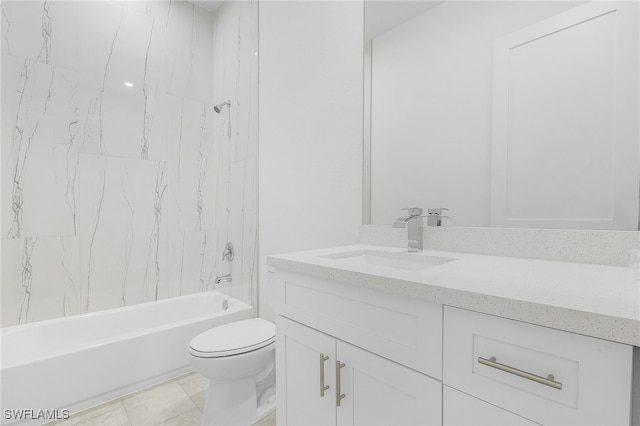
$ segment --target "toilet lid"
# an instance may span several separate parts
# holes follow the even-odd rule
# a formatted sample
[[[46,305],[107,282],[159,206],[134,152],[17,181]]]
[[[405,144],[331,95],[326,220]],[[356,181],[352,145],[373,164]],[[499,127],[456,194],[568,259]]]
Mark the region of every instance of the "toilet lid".
[[[190,352],[197,356],[204,357],[218,357],[234,355],[248,352],[259,349],[266,346],[275,341],[275,326],[273,323],[260,318],[254,318],[230,323],[213,328],[198,335],[190,341]]]

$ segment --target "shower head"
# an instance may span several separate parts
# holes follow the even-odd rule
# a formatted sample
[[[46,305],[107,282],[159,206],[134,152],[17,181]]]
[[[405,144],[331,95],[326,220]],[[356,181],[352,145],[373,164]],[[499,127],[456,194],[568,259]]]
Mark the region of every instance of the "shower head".
[[[228,101],[224,102],[213,107],[215,112],[218,113],[220,113],[225,106],[231,106],[231,103],[229,99]]]

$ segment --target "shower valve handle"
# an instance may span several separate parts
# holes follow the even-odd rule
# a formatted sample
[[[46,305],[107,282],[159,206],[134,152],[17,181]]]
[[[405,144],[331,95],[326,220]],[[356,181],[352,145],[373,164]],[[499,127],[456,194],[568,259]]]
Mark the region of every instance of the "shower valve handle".
[[[235,254],[233,245],[231,242],[227,242],[225,246],[224,250],[222,254],[222,258],[223,262],[226,259],[230,261],[234,259]]]

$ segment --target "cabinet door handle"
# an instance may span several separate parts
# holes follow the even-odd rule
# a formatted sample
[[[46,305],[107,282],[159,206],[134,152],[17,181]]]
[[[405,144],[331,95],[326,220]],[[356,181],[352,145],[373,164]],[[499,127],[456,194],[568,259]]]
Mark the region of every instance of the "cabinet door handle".
[[[554,375],[550,374],[545,378],[504,364],[498,363],[494,357],[487,359],[478,356],[478,363],[524,378],[548,386],[561,390],[562,388],[562,383],[555,381]]]
[[[325,363],[329,358],[329,356],[322,353],[320,355],[320,396],[323,397],[325,396],[325,391],[329,389],[329,385],[325,385]]]
[[[345,398],[345,394],[341,394],[341,368],[345,367],[345,364],[340,362],[341,361],[336,361],[336,406],[340,407],[341,403],[341,400]]]

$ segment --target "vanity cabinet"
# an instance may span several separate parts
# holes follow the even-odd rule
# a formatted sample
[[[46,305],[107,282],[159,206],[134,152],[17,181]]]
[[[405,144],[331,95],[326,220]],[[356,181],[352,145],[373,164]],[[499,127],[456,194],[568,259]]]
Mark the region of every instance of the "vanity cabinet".
[[[277,321],[278,385],[278,422],[282,424],[295,425],[315,424],[320,425],[389,425],[393,424],[414,425],[441,425],[441,383],[437,380],[308,327],[280,316]]]
[[[631,424],[632,346],[444,305],[388,291],[382,278],[373,276],[367,286],[350,284],[348,270],[337,281],[275,268],[272,272],[276,303],[278,423],[284,425],[380,424],[437,425],[627,425]]]

